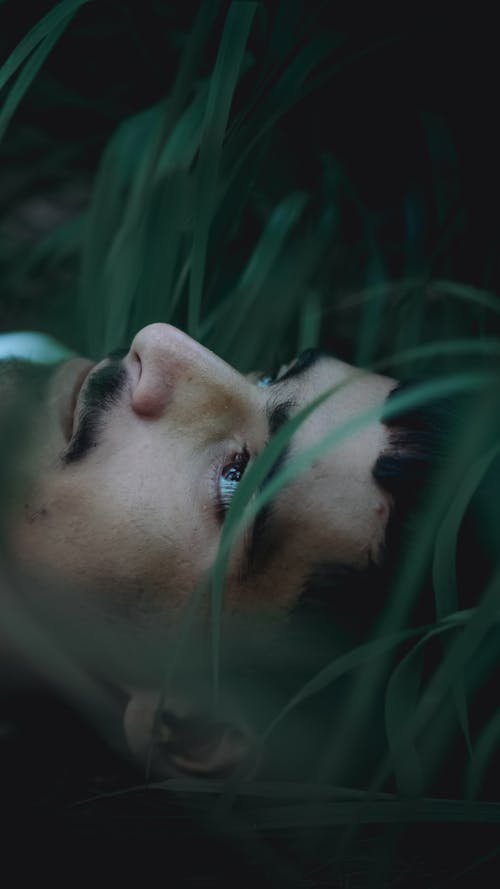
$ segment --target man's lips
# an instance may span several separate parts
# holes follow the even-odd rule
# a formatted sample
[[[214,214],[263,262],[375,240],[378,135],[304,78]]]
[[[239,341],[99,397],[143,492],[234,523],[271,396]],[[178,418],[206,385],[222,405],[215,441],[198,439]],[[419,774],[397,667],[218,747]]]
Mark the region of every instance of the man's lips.
[[[77,358],[69,360],[64,369],[64,373],[60,385],[60,389],[58,398],[60,405],[60,419],[65,439],[68,443],[72,436],[74,429],[74,416],[79,394],[87,377],[96,364],[86,359]]]

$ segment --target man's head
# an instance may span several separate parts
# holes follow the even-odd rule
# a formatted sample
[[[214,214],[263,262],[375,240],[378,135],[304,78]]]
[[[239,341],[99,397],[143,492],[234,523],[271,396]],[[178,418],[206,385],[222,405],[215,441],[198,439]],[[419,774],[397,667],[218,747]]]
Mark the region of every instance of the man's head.
[[[368,411],[375,416],[399,388],[394,379],[359,370],[319,352],[309,350],[280,370],[274,379],[256,374],[245,377],[177,329],[157,323],[140,330],[127,352],[113,355],[96,364],[76,357],[49,370],[18,362],[2,365],[0,376],[1,398],[27,419],[31,435],[28,468],[17,487],[6,538],[7,552],[38,587],[83,592],[108,616],[123,618],[129,628],[174,623],[216,557],[226,513],[243,475],[280,427],[323,394],[329,393],[297,429],[271,471],[271,475],[318,441]],[[225,590],[225,612],[248,615],[297,613],[320,596],[327,602],[333,624],[354,617],[363,628],[381,607],[380,590],[394,529],[419,486],[431,451],[427,418],[417,411],[362,423],[335,447],[326,450],[282,488],[237,540],[230,558]],[[169,708],[169,716],[195,751],[195,771],[220,769],[240,758],[245,747],[238,733],[229,744],[225,727],[215,745],[213,725],[209,726],[210,745],[187,733],[185,727],[207,723],[192,720],[183,703]],[[133,694],[126,712],[126,733],[132,750],[145,757],[158,697]],[[198,749],[215,751],[208,767],[205,756],[199,767]],[[30,401],[22,398],[27,385]]]
[[[297,430],[279,464],[297,454],[352,417],[384,403],[396,381],[373,374],[356,373],[348,365],[320,353],[308,352],[280,372],[274,380],[246,378],[177,329],[159,323],[139,331],[126,355],[109,357],[95,366],[83,358],[61,363],[49,381],[45,404],[38,421],[33,482],[26,491],[12,525],[11,546],[27,566],[55,580],[101,589],[111,602],[133,613],[145,609],[176,613],[215,559],[226,512],[242,475],[284,421],[328,389],[339,387]],[[379,421],[366,425],[287,484],[235,546],[226,589],[228,607],[256,605],[286,610],[295,605],[311,573],[326,562],[361,571],[381,561],[392,497],[373,476],[378,458],[389,450],[389,430]]]

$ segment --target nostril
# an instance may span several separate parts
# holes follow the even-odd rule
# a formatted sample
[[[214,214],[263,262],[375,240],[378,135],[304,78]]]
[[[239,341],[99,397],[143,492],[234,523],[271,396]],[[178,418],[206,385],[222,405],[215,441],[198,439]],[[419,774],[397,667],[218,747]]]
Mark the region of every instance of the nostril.
[[[140,380],[142,372],[142,364],[141,359],[139,354],[136,350],[132,350],[132,359],[136,365],[137,367],[137,382]]]

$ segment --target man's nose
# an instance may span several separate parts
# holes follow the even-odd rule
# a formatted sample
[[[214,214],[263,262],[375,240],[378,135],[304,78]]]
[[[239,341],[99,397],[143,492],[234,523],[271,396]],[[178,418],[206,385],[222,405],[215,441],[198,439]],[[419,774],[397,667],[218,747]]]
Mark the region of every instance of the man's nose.
[[[248,385],[243,377],[216,355],[173,326],[155,322],[138,332],[131,345],[129,359],[136,362],[137,381],[134,388],[132,403],[134,411],[140,415],[152,418],[159,417],[174,403],[183,405],[187,410],[194,411],[203,407],[203,402],[212,401],[214,407],[220,396],[227,400],[234,398],[235,393]]]

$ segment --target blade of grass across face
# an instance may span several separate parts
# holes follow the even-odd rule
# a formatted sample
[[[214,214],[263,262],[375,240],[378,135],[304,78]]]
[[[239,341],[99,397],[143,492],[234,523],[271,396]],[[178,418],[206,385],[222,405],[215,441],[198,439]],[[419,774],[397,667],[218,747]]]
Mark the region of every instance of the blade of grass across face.
[[[294,433],[313,411],[360,374],[356,373],[340,385],[326,391],[287,422],[246,472],[236,491],[225,521],[213,572],[212,599],[213,667],[214,693],[217,694],[219,680],[220,618],[222,610],[224,580],[229,556],[237,536],[251,522],[258,512],[283,486],[309,467],[314,461],[371,422],[429,402],[455,394],[479,389],[491,381],[491,374],[459,374],[415,386],[413,390],[394,396],[389,403],[379,405],[352,418],[333,430],[316,443],[289,460],[288,464],[254,497],[255,492],[264,481],[268,472]]]
[[[244,51],[257,3],[232,3],[227,16],[214,71],[210,81],[197,174],[197,186],[196,217],[194,231],[188,307],[188,331],[195,339],[199,337],[201,305],[209,232],[214,213],[222,146],[234,92],[240,74]]]
[[[263,484],[272,467],[288,443],[293,434],[310,414],[333,394],[335,390],[326,392],[285,423],[279,431],[269,442],[264,450],[247,470],[237,488],[225,519],[212,575],[211,599],[212,611],[212,642],[214,699],[217,699],[219,684],[220,626],[222,611],[224,583],[228,560],[233,545],[243,526],[247,524],[245,512],[255,491]]]
[[[11,88],[0,112],[0,140],[2,139],[9,123],[28,89],[57,41],[65,31],[79,7],[90,0],[73,0],[59,5],[33,28],[7,60],[0,72],[0,90],[26,57],[27,60]],[[27,58],[31,51],[31,56]]]

